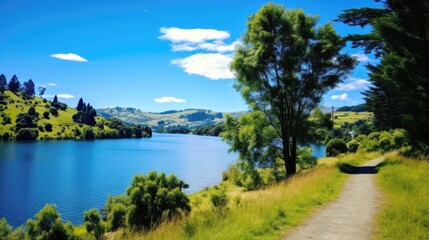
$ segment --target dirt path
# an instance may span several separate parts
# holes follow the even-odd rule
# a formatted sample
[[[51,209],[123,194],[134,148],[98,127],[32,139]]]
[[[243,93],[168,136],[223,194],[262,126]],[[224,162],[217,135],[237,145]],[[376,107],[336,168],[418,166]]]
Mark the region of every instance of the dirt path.
[[[283,239],[290,240],[323,239],[333,240],[337,239],[358,240],[363,240],[372,239],[374,222],[373,221],[374,216],[381,204],[381,196],[375,184],[375,176],[373,167],[383,161],[383,158],[379,158],[370,161],[359,167],[356,170],[345,183],[343,191],[337,200],[318,211],[309,219],[301,225],[296,228]]]

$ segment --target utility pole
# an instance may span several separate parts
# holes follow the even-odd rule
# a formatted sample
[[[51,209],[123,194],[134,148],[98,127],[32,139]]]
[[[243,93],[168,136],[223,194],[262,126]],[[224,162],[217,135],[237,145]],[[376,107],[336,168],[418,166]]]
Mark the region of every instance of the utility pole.
[[[334,106],[332,106],[331,114],[332,124],[332,136],[334,136]]]

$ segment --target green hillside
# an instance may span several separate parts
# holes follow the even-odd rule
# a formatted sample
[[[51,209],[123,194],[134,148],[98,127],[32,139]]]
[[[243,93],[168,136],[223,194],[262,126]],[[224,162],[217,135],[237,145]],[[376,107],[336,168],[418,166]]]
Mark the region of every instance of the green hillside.
[[[17,138],[17,126],[19,123],[18,119],[20,114],[28,114],[31,107],[35,110],[32,120],[35,131],[37,128],[37,140],[56,139],[83,139],[108,138],[139,137],[139,133],[135,134],[134,128],[126,126],[117,120],[109,120],[99,116],[95,117],[96,124],[92,126],[82,123],[78,123],[73,120],[73,115],[78,113],[77,109],[69,107],[63,110],[54,107],[53,102],[39,97],[24,98],[21,92],[14,93],[10,91],[6,90],[0,94],[0,137],[4,140],[13,140]],[[143,127],[141,138],[151,136],[151,130]],[[55,108],[57,115],[53,114]],[[64,103],[62,106],[66,106]]]
[[[146,112],[138,109],[132,108],[115,107],[111,108],[96,109],[101,116],[108,118],[115,117],[127,123],[140,124],[146,124],[156,130],[158,129],[172,127],[183,127],[191,129],[194,129],[198,127],[205,126],[214,125],[224,121],[226,118],[226,113],[218,112],[208,110],[198,109],[174,110],[158,113]],[[235,116],[241,115],[246,112],[233,112],[228,114]]]

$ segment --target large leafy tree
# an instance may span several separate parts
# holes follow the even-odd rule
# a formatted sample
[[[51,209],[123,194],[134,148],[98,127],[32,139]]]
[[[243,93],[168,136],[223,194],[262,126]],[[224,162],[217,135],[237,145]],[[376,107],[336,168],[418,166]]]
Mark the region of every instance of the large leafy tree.
[[[335,31],[330,22],[316,27],[318,17],[304,14],[303,10],[285,10],[283,6],[269,3],[249,18],[243,38],[243,46],[239,48],[232,63],[231,68],[235,73],[238,81],[235,87],[243,96],[252,109],[262,111],[276,133],[275,142],[270,144],[275,150],[273,156],[283,159],[288,176],[293,175],[296,171],[297,148],[299,142],[303,141],[307,131],[308,116],[315,107],[319,104],[323,94],[340,82],[354,66],[355,60],[348,55],[339,53],[344,45],[344,41]]]
[[[371,26],[372,30],[369,34],[353,34],[346,37],[352,42],[354,46],[363,47],[367,53],[374,52],[380,59],[379,63],[367,66],[370,71],[370,79],[374,86],[365,92],[367,105],[375,114],[377,126],[382,129],[402,127],[409,131],[413,146],[429,146],[429,140],[429,84],[428,78],[429,74],[429,1],[425,0],[408,1],[404,0],[375,0],[382,3],[382,8],[370,8],[350,9],[345,11],[339,16],[339,20],[351,26]]]

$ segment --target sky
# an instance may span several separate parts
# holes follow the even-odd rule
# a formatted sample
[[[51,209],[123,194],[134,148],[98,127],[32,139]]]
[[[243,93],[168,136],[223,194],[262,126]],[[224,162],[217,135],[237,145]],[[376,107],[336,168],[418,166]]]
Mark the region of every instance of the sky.
[[[236,46],[240,44],[240,38],[246,28],[247,17],[255,12],[268,1],[250,0],[193,0],[169,1],[89,0],[85,1],[73,0],[45,0],[41,1],[23,0],[0,0],[0,72],[9,80],[15,73],[21,83],[30,79],[36,84],[36,95],[38,86],[47,88],[44,97],[49,99],[57,95],[60,101],[74,107],[80,98],[97,108],[118,106],[138,108],[144,111],[157,112],[193,108],[208,109],[225,112],[244,111],[249,109],[241,96],[233,87],[236,80],[229,68]],[[345,9],[361,7],[380,7],[372,0],[351,0],[345,1],[323,0],[282,0],[274,2],[289,8],[301,8],[308,14],[319,15],[319,25],[331,20],[338,34],[344,36],[351,33],[364,33],[370,30],[352,27],[333,21]],[[356,57],[360,63],[344,82],[326,94],[321,104],[336,107],[363,103],[362,93],[369,85],[367,71],[364,66],[376,60],[373,55],[365,55],[361,49],[355,49],[347,46],[343,51]]]

